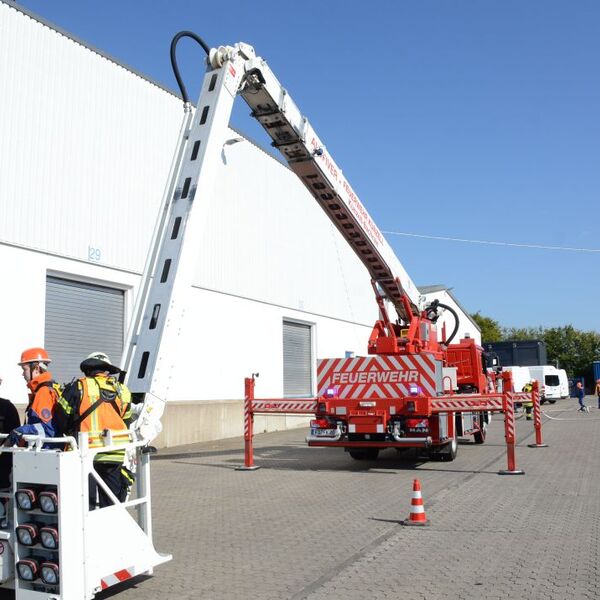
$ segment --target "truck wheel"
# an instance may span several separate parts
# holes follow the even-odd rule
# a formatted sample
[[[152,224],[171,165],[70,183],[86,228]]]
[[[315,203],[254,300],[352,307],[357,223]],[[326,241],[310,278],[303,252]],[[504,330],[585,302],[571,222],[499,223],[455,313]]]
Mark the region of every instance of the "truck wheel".
[[[458,446],[456,438],[453,438],[450,443],[445,446],[441,448],[438,454],[440,460],[450,462],[454,460],[457,456]]]
[[[482,415],[480,423],[480,430],[475,432],[473,435],[475,444],[483,444],[485,441],[487,433],[487,427],[489,426],[485,422]]]
[[[553,400],[549,400],[550,405],[551,404],[555,404],[556,403],[556,399],[551,399]]]
[[[366,448],[368,449],[354,450],[349,450],[350,456],[355,460],[376,460],[378,456],[379,452],[379,448]]]

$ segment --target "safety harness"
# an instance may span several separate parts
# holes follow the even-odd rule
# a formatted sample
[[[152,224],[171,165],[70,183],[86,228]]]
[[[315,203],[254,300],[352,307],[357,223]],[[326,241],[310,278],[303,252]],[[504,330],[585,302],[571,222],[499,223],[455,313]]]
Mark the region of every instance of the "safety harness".
[[[101,386],[95,377],[92,378],[98,387],[99,393],[99,398],[88,407],[73,423],[73,430],[74,430],[103,403],[108,402],[113,408],[122,420],[126,412],[127,404],[123,404],[125,410],[122,415],[116,401],[118,394],[117,390],[111,391]]]

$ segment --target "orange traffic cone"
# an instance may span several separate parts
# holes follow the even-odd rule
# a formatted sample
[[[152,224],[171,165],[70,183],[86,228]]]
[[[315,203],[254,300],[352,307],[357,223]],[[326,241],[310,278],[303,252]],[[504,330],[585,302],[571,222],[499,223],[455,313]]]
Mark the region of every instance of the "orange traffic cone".
[[[420,483],[418,479],[415,479],[413,483],[413,489],[411,503],[411,511],[408,520],[402,522],[403,525],[420,526],[424,526],[429,524],[425,513],[421,491]]]

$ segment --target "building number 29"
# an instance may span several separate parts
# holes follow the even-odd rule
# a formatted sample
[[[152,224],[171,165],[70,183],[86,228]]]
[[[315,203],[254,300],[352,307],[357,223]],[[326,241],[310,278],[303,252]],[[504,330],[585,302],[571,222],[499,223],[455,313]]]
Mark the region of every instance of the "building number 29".
[[[88,260],[92,261],[97,262],[101,260],[101,251],[99,248],[95,248],[90,246],[88,246]]]

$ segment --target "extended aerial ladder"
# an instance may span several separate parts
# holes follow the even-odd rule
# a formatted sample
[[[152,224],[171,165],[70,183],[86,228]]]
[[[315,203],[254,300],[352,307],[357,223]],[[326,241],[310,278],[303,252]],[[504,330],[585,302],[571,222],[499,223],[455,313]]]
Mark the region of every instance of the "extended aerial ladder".
[[[242,96],[290,167],[313,196],[365,266],[371,277],[380,314],[369,340],[368,353],[375,356],[346,359],[322,359],[318,366],[318,398],[313,400],[315,419],[311,424],[308,445],[344,447],[355,458],[373,458],[382,447],[422,447],[436,456],[450,460],[455,457],[457,435],[473,435],[477,443],[483,443],[490,411],[502,411],[513,403],[511,398],[495,389],[479,348],[471,338],[449,346],[457,330],[438,341],[436,326],[440,308],[453,309],[438,302],[422,307],[420,293],[309,122],[262,58],[256,56],[253,48],[244,43],[210,49],[201,38],[190,32],[179,32],[172,41],[171,59],[184,101],[184,116],[178,145],[154,235],[123,360],[128,376],[127,382],[135,397],[145,402],[146,413],[159,417],[170,391],[170,375],[178,358],[177,348],[197,256],[196,242],[201,224],[195,204],[212,191],[223,146],[231,141],[229,120],[236,95]],[[177,67],[175,49],[182,36],[194,38],[207,52],[207,68],[196,109],[191,106]],[[246,394],[246,425],[251,422],[254,399]],[[393,322],[387,314],[387,302],[392,304],[399,317]],[[278,412],[275,400],[267,411]],[[515,438],[507,427],[507,443]]]
[[[263,59],[256,57],[253,47],[243,43],[211,49],[194,33],[182,32],[173,39],[171,58],[182,93],[185,111],[179,141],[145,270],[145,274],[122,362],[128,373],[127,383],[134,394],[149,401],[168,397],[170,386],[169,374],[177,357],[176,347],[197,255],[196,234],[200,225],[194,206],[207,194],[211,193],[221,149],[231,135],[228,125],[235,97],[241,95],[252,110],[252,115],[264,128],[288,163],[362,261],[371,276],[386,327],[391,327],[383,302],[384,298],[393,304],[401,321],[408,325],[419,312],[420,296],[417,288],[307,119]],[[175,48],[179,39],[188,36],[198,41],[208,54],[207,68],[196,109],[190,104],[176,65]]]

